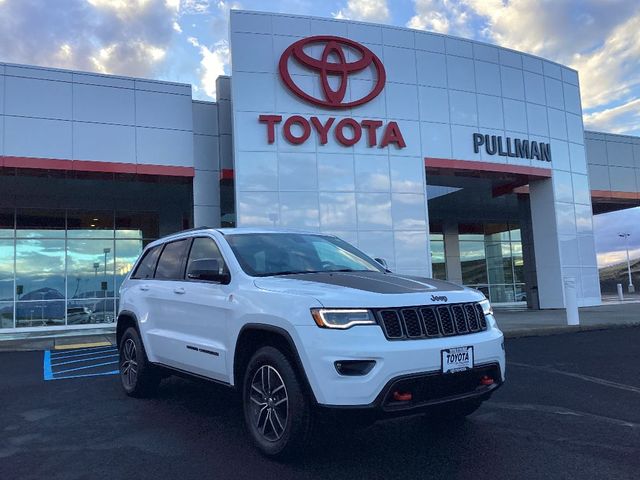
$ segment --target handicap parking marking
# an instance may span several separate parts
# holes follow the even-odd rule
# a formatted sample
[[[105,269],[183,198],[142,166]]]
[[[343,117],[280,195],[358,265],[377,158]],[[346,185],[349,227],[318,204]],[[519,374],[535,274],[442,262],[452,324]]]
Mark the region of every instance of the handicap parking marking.
[[[43,370],[43,374],[44,380],[54,380],[91,377],[96,376],[114,375],[120,373],[117,368],[119,355],[116,347],[110,344],[103,346],[96,346],[72,349],[66,349],[62,351],[48,350],[44,351]]]

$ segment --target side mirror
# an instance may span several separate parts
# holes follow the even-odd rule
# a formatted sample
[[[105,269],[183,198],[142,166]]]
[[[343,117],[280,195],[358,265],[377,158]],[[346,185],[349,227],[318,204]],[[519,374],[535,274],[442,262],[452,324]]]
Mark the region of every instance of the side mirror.
[[[374,258],[374,260],[380,264],[385,270],[388,270],[387,261],[382,258]]]
[[[216,259],[204,258],[206,259],[200,259],[190,262],[187,273],[187,278],[193,280],[198,280],[214,282],[224,284],[228,284],[230,281],[230,276],[228,272],[223,271],[220,267],[220,262]]]

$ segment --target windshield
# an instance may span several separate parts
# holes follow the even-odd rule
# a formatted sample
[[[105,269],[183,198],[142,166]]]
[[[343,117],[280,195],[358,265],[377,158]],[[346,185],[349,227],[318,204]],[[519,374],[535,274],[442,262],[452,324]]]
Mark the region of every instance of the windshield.
[[[349,244],[335,237],[309,234],[285,233],[256,233],[252,234],[232,234],[225,237],[244,271],[248,274],[254,276],[265,276],[301,273],[333,272],[342,271],[369,271],[384,272],[383,268],[375,261]]]

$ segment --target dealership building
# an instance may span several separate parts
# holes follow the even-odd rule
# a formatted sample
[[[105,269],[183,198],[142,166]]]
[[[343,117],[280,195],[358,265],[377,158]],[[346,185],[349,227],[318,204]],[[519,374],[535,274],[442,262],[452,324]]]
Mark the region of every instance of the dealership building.
[[[583,130],[578,72],[548,60],[496,46],[428,32],[358,22],[232,10],[230,24],[232,76],[217,78],[217,102],[193,101],[191,85],[0,63],[0,333],[105,326],[114,321],[119,286],[147,241],[193,226],[256,226],[311,230],[338,235],[372,256],[385,259],[390,269],[404,274],[437,277],[481,289],[495,304],[527,303],[530,308],[563,308],[565,280],[575,280],[579,305],[595,305],[601,302],[592,215],[640,205],[640,138]]]

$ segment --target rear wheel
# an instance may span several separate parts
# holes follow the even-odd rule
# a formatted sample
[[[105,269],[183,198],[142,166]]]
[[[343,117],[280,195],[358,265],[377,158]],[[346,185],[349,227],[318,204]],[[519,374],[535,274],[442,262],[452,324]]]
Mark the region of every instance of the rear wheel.
[[[243,385],[243,402],[245,421],[249,434],[256,445],[264,454],[274,457],[286,457],[300,450],[309,439],[311,428],[311,410],[309,400],[305,393],[301,382],[290,360],[278,349],[267,346],[259,349],[250,360],[245,373]]]
[[[138,331],[134,327],[129,327],[123,334],[119,347],[119,367],[121,383],[127,395],[134,397],[145,397],[152,396],[156,391],[161,379],[158,371],[149,363]]]

